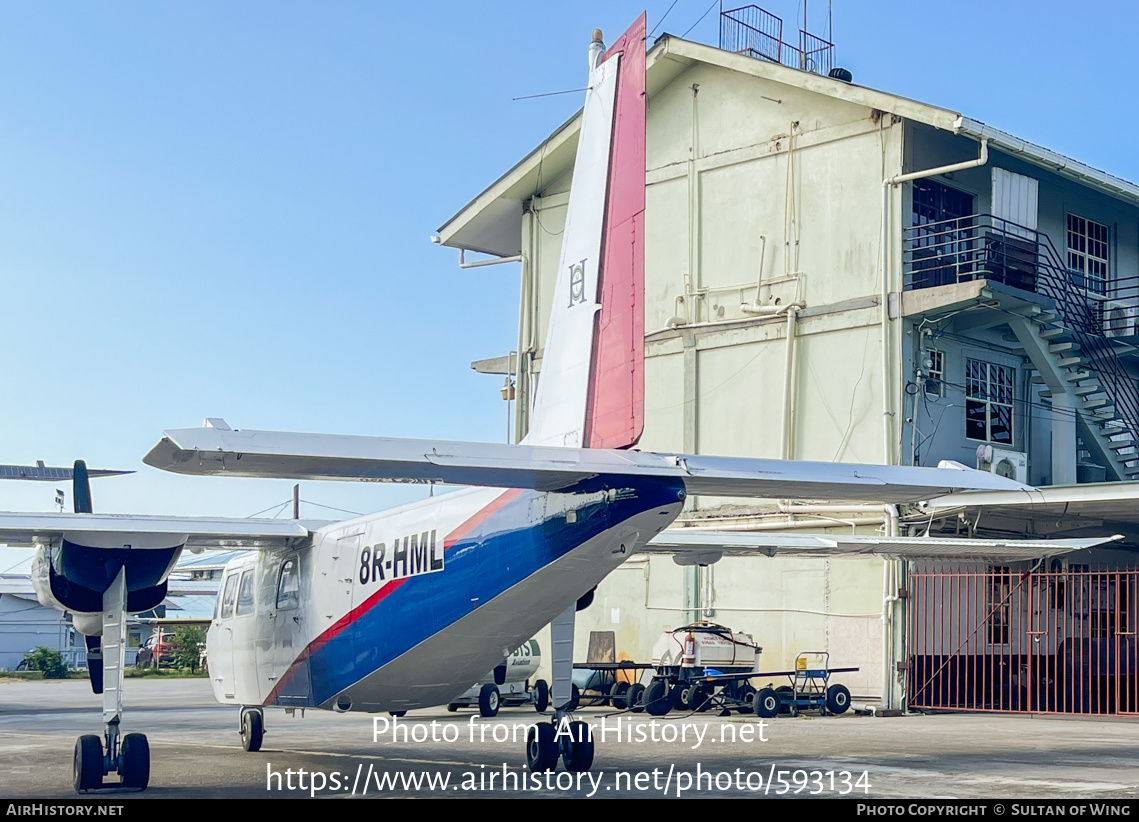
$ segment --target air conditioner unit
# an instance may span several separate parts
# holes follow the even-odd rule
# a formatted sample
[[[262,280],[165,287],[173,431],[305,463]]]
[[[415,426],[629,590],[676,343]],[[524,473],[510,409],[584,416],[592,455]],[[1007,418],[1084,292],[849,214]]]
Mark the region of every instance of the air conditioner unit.
[[[1139,335],[1139,305],[1132,301],[1116,300],[1106,300],[1102,306],[1102,324],[1106,338],[1128,337]]]
[[[977,448],[977,469],[987,471],[1026,484],[1028,480],[1028,457],[1026,453],[1004,448],[988,445],[982,445]]]

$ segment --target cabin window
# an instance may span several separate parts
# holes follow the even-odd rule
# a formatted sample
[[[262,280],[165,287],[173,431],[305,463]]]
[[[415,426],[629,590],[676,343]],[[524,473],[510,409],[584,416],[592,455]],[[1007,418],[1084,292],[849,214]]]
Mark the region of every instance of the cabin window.
[[[1011,367],[970,359],[966,360],[966,438],[1011,446],[1013,439],[1012,426],[1015,370]]]
[[[299,603],[299,583],[298,564],[295,557],[287,560],[282,564],[279,575],[277,590],[276,607],[280,609],[296,608]]]
[[[1067,259],[1069,272],[1073,282],[1090,293],[1107,296],[1108,292],[1109,248],[1110,231],[1107,226],[1073,214],[1067,214]]]
[[[226,578],[223,596],[220,602],[220,618],[230,618],[233,614],[234,606],[236,595],[238,575],[232,574]]]
[[[237,615],[245,615],[253,612],[254,599],[253,580],[254,571],[251,569],[244,572],[241,577],[240,587],[237,599],[237,607],[236,611]]]

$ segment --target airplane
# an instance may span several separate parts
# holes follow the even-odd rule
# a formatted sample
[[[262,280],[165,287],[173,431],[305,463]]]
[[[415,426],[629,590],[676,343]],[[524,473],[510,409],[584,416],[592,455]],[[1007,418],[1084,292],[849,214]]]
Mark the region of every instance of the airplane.
[[[664,532],[681,512],[688,494],[909,503],[965,489],[1032,490],[1002,477],[951,463],[937,468],[795,462],[635,451],[644,424],[643,297],[645,178],[645,15],[607,50],[597,31],[589,48],[590,72],[555,297],[530,432],[519,445],[505,445],[238,430],[213,417],[202,428],[167,431],[143,462],[182,474],[474,485],[384,512],[335,523],[68,514],[0,514],[0,541],[39,545],[34,579],[41,601],[72,612],[101,666],[91,685],[104,694],[104,735],[81,735],[74,751],[74,789],[95,790],[113,773],[121,786],[145,789],[149,780],[149,747],[144,733],[121,734],[125,616],[161,602],[169,572],[183,549],[253,548],[227,566],[207,642],[211,686],[218,701],[238,706],[240,737],[247,752],[261,748],[266,707],[395,713],[448,703],[546,625],[553,623],[553,714],[528,730],[525,755],[531,770],[588,770],[595,754],[591,736],[570,713],[573,615],[609,573]],[[670,543],[671,552],[693,549],[694,562],[714,561],[716,550]]]

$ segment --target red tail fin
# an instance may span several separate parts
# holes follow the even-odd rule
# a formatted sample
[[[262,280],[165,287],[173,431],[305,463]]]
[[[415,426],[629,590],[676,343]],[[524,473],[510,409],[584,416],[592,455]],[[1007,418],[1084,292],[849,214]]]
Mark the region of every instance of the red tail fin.
[[[640,439],[644,422],[644,248],[646,92],[646,18],[644,14],[604,56],[622,53],[618,76],[605,218],[602,239],[600,314],[593,351],[593,364],[585,424],[585,446],[592,448],[623,448],[632,446]]]

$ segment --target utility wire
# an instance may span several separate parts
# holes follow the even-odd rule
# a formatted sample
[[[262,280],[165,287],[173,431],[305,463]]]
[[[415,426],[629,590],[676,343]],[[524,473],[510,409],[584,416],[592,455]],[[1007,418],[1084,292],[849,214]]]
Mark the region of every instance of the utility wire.
[[[678,0],[673,0],[672,4],[670,5],[668,9],[654,28],[649,32],[648,37],[652,37],[660,26],[661,26],[668,15],[677,4]]]
[[[360,512],[351,511],[346,509],[342,509],[301,499],[300,502],[318,507],[349,514],[356,516],[361,516],[365,515]]]
[[[681,35],[681,39],[685,38],[711,11],[715,7],[720,0],[713,0],[712,4],[707,9],[695,23],[686,31]]]

